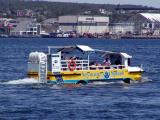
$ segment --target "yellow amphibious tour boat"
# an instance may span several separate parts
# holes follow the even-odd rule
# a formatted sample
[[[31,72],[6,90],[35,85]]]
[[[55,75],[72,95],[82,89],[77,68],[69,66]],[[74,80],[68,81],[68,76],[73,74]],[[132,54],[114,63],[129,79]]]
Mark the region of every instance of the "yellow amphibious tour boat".
[[[74,45],[72,46],[48,46],[48,53],[38,52],[32,52],[29,54],[28,71],[28,76],[32,78],[36,78],[41,83],[72,84],[86,84],[97,81],[102,81],[104,82],[121,80],[129,84],[131,80],[136,81],[140,81],[142,77],[143,70],[142,67],[134,67],[130,66],[130,61],[132,57],[126,53],[120,52],[114,52],[95,49],[85,45]]]

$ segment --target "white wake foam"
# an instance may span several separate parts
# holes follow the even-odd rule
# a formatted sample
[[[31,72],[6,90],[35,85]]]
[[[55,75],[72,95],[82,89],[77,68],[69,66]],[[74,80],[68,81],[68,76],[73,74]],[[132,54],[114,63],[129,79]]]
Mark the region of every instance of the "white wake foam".
[[[153,80],[147,77],[142,77],[141,83],[142,82],[152,82]]]
[[[123,84],[125,82],[121,81],[109,82],[101,82],[103,81],[97,82],[97,81],[90,84],[95,85],[105,85],[118,84]]]
[[[7,82],[3,82],[2,84],[14,84],[12,85],[21,84],[34,84],[39,83],[39,81],[33,78],[23,78],[25,79],[12,80],[11,80]]]

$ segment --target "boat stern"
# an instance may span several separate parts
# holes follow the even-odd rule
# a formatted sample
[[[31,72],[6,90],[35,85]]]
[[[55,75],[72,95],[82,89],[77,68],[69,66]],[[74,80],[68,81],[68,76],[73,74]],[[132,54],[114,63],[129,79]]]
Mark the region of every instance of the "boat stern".
[[[144,72],[143,68],[141,67],[128,67],[128,73],[131,79],[134,80],[138,81],[142,79],[142,75]]]

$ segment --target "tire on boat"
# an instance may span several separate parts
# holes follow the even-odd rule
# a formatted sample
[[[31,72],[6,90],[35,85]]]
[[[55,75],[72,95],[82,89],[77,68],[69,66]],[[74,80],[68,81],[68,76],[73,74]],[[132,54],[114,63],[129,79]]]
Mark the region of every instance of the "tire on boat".
[[[129,78],[127,78],[122,81],[125,83],[130,84],[131,83],[131,79]]]
[[[88,83],[86,81],[82,80],[78,81],[76,84],[86,85]]]

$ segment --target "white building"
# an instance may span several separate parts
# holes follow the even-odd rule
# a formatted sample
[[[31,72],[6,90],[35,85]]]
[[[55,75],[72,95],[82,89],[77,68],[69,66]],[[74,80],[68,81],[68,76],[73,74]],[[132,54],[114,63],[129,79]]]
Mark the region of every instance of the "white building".
[[[109,26],[108,28],[109,22],[109,17],[98,16],[94,16],[78,15],[69,15],[65,16],[60,16],[59,19],[59,26],[60,30],[65,31],[63,32],[70,31],[75,31],[79,34],[83,35],[85,33],[97,34],[108,33],[109,31]]]
[[[41,22],[42,28],[44,30],[49,33],[54,32],[56,32],[57,31],[59,26],[58,23],[58,18],[49,18],[51,19],[47,19]]]
[[[34,37],[39,35],[41,31],[41,25],[38,23],[33,19],[22,19],[24,20],[20,19],[22,20],[18,20],[19,22],[16,27],[16,28],[11,31],[10,30],[10,35],[13,36],[14,36],[21,37],[19,36],[28,37]]]
[[[112,23],[112,25],[111,23],[109,27],[110,33],[111,34],[124,34],[122,35],[130,33],[134,33],[135,29],[134,23]]]
[[[160,35],[160,14],[158,13],[140,13],[138,14],[131,19],[134,23],[135,21],[135,27],[138,33],[143,35],[147,34],[145,35]]]

